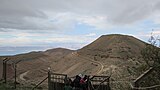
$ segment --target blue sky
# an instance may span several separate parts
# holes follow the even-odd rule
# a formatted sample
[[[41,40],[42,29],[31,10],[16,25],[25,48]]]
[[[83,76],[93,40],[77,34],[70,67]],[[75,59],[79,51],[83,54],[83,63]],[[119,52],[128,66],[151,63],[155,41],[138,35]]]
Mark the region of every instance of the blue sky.
[[[120,34],[131,35],[142,40],[147,42],[150,36],[151,32],[156,36],[160,35],[160,0],[117,0],[76,0],[78,1],[72,0],[68,1],[64,0],[47,0],[43,1],[35,0],[11,0],[13,1],[6,0],[2,0],[0,3],[0,55],[11,55],[28,52],[36,50],[45,50],[51,48],[62,47],[72,49],[78,49],[90,43],[102,35],[113,34]]]

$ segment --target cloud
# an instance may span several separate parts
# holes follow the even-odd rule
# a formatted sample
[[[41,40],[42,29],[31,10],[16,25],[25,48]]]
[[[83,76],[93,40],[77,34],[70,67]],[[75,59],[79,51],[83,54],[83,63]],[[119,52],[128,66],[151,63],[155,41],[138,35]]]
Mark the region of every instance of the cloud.
[[[160,35],[160,30],[158,31],[154,31],[153,34],[158,35]]]
[[[156,12],[151,18],[155,24],[160,24],[160,12]]]
[[[145,29],[143,26],[134,24],[138,22],[143,22],[143,20],[147,20],[152,21],[156,24],[160,24],[160,0],[1,0],[0,3],[0,46],[4,46],[9,45],[18,46],[29,45],[27,46],[48,45],[52,45],[55,43],[62,43],[63,45],[67,45],[63,43],[69,43],[75,44],[82,45],[89,43],[97,38],[97,33],[113,33],[108,30],[113,30],[113,32],[123,33],[120,29],[125,29],[125,31],[129,31],[128,29],[132,30],[132,32],[138,28]],[[73,30],[76,30],[76,24],[82,24],[94,28],[94,31],[90,31],[85,33],[78,31],[78,35],[70,35],[67,33],[72,33]],[[137,34],[138,37],[142,37],[148,38],[148,32],[144,33]],[[159,34],[159,29],[154,33]],[[103,30],[102,32],[98,32],[98,30]],[[132,27],[125,27],[127,25]],[[134,26],[137,25],[137,27]]]
[[[87,44],[91,42],[96,39],[95,35],[97,34],[92,33],[88,35],[68,35],[62,34],[58,35],[60,34],[46,33],[35,33],[31,34],[28,32],[23,31],[19,32],[16,32],[12,31],[10,32],[0,32],[1,37],[0,38],[0,43],[1,41],[0,45],[1,47],[4,46],[46,46],[51,45],[51,46],[57,43],[58,44],[62,46],[66,46],[64,45],[69,44],[73,47],[72,45],[76,45],[77,46],[76,44],[80,45]],[[8,36],[9,34],[9,38]]]
[[[90,37],[96,36],[96,34],[94,33],[90,33],[85,36]]]
[[[160,38],[159,34],[160,36],[160,30],[155,29],[157,30],[152,29],[154,30],[150,31],[143,31],[142,33],[142,31],[135,34],[132,34],[130,35],[134,36],[139,39],[148,43],[148,41],[151,37],[151,35],[156,38],[159,39]]]
[[[1,0],[0,3],[0,26],[1,28],[5,28],[23,30],[56,30],[54,31],[61,30],[67,30],[74,27],[75,19],[76,18],[80,18],[82,19],[77,22],[81,23],[85,23],[89,25],[94,26],[97,28],[107,28],[107,24],[109,27],[112,23],[114,25],[125,24],[130,24],[144,19],[149,17],[151,15],[155,14],[155,12],[160,12],[159,6],[160,2],[159,0],[153,0],[155,1],[147,0],[77,0],[79,1],[71,0],[68,1],[64,0],[47,0],[43,1],[35,0]],[[51,21],[53,20],[54,22]]]
[[[81,24],[82,23],[87,25],[92,26],[96,29],[101,30],[106,30],[107,28],[111,28],[112,26],[107,20],[107,16],[102,16],[104,15],[99,16],[101,15],[97,16],[99,15],[95,16],[89,15],[91,16],[81,16],[77,17],[77,21]]]

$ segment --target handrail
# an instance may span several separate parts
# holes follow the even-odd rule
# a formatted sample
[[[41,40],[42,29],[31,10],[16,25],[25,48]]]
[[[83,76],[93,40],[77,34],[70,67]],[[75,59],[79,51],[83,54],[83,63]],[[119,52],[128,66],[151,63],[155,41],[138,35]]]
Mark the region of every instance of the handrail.
[[[51,74],[58,75],[66,76],[66,74],[54,73],[51,72]]]
[[[49,78],[48,77],[48,76],[44,79],[33,88],[31,89],[34,90],[36,88],[42,83]]]
[[[134,81],[135,83],[145,76],[146,75],[152,70],[153,70],[153,67],[151,67],[142,74],[135,80]]]
[[[90,80],[92,80],[92,79],[97,77],[106,78],[110,78],[112,76],[97,76],[95,75],[91,77]]]
[[[143,87],[136,87],[132,86],[132,89],[136,89],[141,90],[151,89],[155,88],[160,87],[160,85],[153,85],[155,86]]]
[[[111,77],[107,77],[109,78],[102,80],[104,81],[98,80],[101,81],[98,86],[96,90],[99,90],[100,86],[105,82],[107,81],[108,84],[109,84],[109,81],[108,81],[107,80]],[[101,77],[99,76],[92,76],[94,77],[90,78],[88,83],[91,87],[93,90],[95,90],[94,86],[91,84],[92,83],[90,82],[95,80],[91,80],[95,77]],[[97,81],[96,79],[95,81]]]

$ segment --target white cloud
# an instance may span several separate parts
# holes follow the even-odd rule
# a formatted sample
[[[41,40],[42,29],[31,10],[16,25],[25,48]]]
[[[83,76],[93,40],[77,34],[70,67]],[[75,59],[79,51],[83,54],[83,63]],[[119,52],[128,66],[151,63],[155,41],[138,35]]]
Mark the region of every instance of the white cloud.
[[[158,38],[156,39],[160,38],[160,30],[152,30],[154,31],[149,31],[139,32],[135,34],[132,34],[132,36],[136,36],[135,37],[146,42],[148,42],[149,38],[151,38],[151,35],[156,38]]]
[[[151,18],[154,22],[156,24],[160,24],[160,12],[156,12]]]
[[[90,33],[85,36],[90,37],[96,36],[96,34],[94,33]]]
[[[129,24],[142,20],[149,17],[149,16],[157,14],[154,12],[160,12],[159,6],[160,0],[129,0],[75,0],[68,0],[70,1],[62,0],[47,0],[43,1],[35,0],[13,0],[11,1],[7,0],[3,0],[1,1],[0,2],[0,27],[3,28],[7,28],[25,30],[65,30],[71,28],[73,28],[76,20],[77,18],[79,23],[85,23],[89,25],[93,26],[99,29],[105,29],[109,27],[110,25]],[[55,18],[55,22],[51,22],[49,21]]]
[[[66,43],[77,44],[75,43],[80,44],[84,44],[88,43],[87,44],[93,41],[97,37],[93,37],[97,34],[92,33],[88,35],[68,35],[60,34],[62,35],[51,33],[33,33],[33,34],[26,32],[22,31],[24,32],[0,32],[0,35],[3,35],[3,37],[0,37],[0,46],[40,46],[51,45],[57,43],[64,43],[64,44]],[[5,37],[7,36],[10,35],[10,37],[9,38]]]
[[[37,0],[1,0],[0,3],[0,40],[0,46],[5,45],[31,45],[56,43],[89,43],[89,41],[93,41],[96,37],[96,33],[90,33],[90,31],[88,35],[67,35],[64,33],[74,30],[76,24],[83,24],[94,27],[97,30],[107,30],[117,26],[132,25],[136,22],[147,19],[149,19],[159,25],[160,17],[160,0],[68,0],[47,0],[43,1]],[[149,36],[149,33],[137,34],[140,36]],[[160,34],[158,29],[156,34]],[[5,38],[9,36],[12,38]]]
[[[101,15],[97,16],[99,15],[95,16],[90,16],[92,15],[88,16],[82,16],[78,18],[77,18],[79,23],[81,24],[82,23],[87,24],[87,25],[95,27],[97,29],[102,30],[106,30],[106,29],[111,27],[111,23],[110,25],[107,21],[107,17],[105,16],[99,16]]]
[[[159,31],[153,31],[153,34],[156,35],[160,35],[160,28]]]
[[[18,37],[20,38],[9,38],[11,39],[0,38],[0,42],[1,42],[0,46],[27,46],[27,45],[32,43],[30,38],[22,37]]]

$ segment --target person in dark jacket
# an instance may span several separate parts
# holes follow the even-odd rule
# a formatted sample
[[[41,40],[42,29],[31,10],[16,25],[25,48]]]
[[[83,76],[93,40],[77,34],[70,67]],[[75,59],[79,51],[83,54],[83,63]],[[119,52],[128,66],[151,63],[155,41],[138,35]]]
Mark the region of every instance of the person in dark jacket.
[[[66,78],[65,83],[64,90],[73,90],[71,85],[72,81],[70,78]]]
[[[80,83],[81,77],[77,75],[76,76],[76,77],[73,81],[73,85],[72,83],[73,86],[73,90],[80,90]]]

